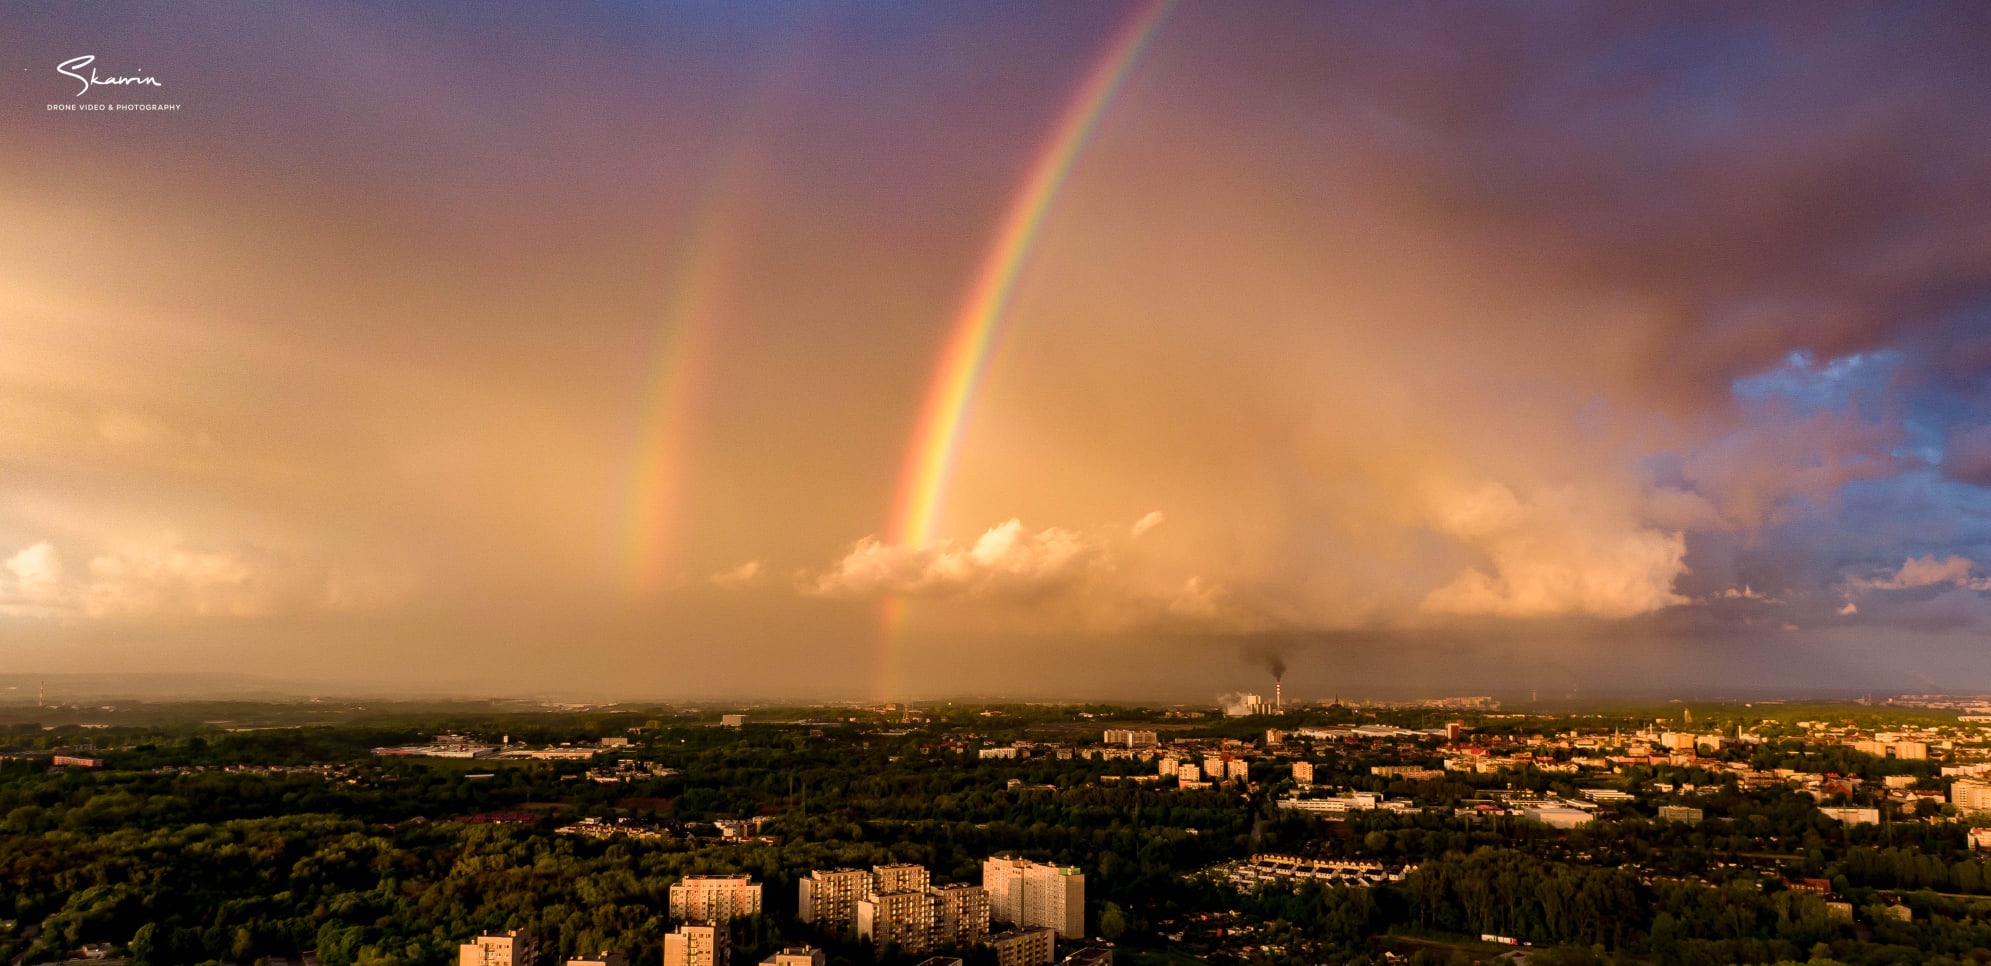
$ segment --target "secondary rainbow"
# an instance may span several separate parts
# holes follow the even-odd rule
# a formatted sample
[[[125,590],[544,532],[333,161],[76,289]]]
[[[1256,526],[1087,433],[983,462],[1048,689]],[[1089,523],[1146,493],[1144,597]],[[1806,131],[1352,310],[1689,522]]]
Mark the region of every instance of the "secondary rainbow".
[[[635,426],[630,474],[617,563],[630,594],[651,597],[682,579],[679,541],[690,463],[719,331],[748,249],[756,209],[754,192],[763,170],[770,127],[793,112],[796,99],[808,90],[831,35],[806,17],[774,61],[778,66],[747,97],[722,151],[711,160],[697,206],[667,284]]]
[[[1016,283],[1049,210],[1100,119],[1172,7],[1172,0],[1156,0],[1141,4],[1096,59],[1035,157],[978,267],[966,297],[956,315],[923,406],[904,467],[890,530],[893,543],[918,547],[931,545],[958,456],[963,431]]]
[[[704,374],[708,371],[715,316],[732,277],[743,218],[737,175],[709,193],[669,284],[636,430],[636,453],[630,485],[622,564],[632,593],[651,596],[672,584],[677,530],[686,479],[685,468],[693,439]]]

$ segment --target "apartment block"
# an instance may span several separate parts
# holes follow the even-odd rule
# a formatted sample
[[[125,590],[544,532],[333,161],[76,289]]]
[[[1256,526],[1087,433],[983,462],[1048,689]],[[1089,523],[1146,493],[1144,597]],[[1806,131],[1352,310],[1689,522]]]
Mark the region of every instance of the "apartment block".
[[[743,876],[689,876],[672,885],[668,891],[671,918],[681,921],[724,924],[736,918],[758,914],[761,910],[761,885]]]
[[[873,894],[857,902],[856,928],[858,939],[870,943],[880,951],[895,944],[902,954],[919,954],[933,949],[934,919],[934,901],[926,892],[902,892]]]
[[[535,939],[528,930],[512,930],[504,933],[483,935],[459,947],[459,966],[527,966],[536,960],[537,949]]]
[[[1103,743],[1111,745],[1123,745],[1127,747],[1137,747],[1158,744],[1158,736],[1155,731],[1143,730],[1109,729],[1103,733]]]
[[[925,891],[930,884],[930,874],[927,869],[918,865],[903,864],[884,866],[873,866],[871,894],[881,894]]]
[[[1046,927],[1018,928],[990,938],[990,943],[996,954],[998,966],[1047,966],[1055,962],[1055,931]]]
[[[1968,780],[1959,780],[1952,783],[1949,794],[1950,802],[1962,811],[1982,811],[1991,810],[1991,783]]]
[[[871,893],[872,873],[854,869],[814,870],[798,884],[798,916],[802,922],[813,925],[820,935],[842,938],[853,934],[856,927],[856,903]]]
[[[1084,875],[1077,867],[1063,867],[1006,857],[993,857],[984,862],[983,887],[988,893],[992,920],[1024,927],[1046,927],[1067,938],[1081,938],[1084,934]]]
[[[729,929],[722,925],[692,925],[681,926],[665,936],[662,966],[727,966],[729,959]]]
[[[934,919],[934,940],[937,946],[955,945],[966,946],[983,941],[989,934],[991,901],[986,890],[975,885],[957,884],[928,890],[935,904]]]

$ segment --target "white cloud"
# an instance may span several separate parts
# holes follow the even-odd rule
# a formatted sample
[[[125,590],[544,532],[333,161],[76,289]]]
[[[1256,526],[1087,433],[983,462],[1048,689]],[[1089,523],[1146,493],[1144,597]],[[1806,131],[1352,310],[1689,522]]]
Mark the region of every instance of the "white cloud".
[[[1536,617],[1577,614],[1605,617],[1628,617],[1688,601],[1673,590],[1674,581],[1685,571],[1685,535],[1641,526],[1632,514],[1586,500],[1571,489],[1550,489],[1525,500],[1505,485],[1490,481],[1467,492],[1441,492],[1429,511],[1432,528],[1453,536],[1485,558],[1486,565],[1469,567],[1424,597],[1422,609],[1434,614]]]
[[[141,620],[157,618],[241,618],[307,611],[352,611],[372,609],[406,598],[417,586],[413,576],[357,570],[323,570],[279,553],[249,548],[220,549],[191,547],[169,535],[149,543],[129,544],[91,557],[82,574],[68,573],[57,548],[49,540],[32,544],[0,562],[0,615],[79,618],[98,620]]]
[[[1101,554],[1103,548],[1074,531],[1052,527],[1035,533],[1026,532],[1020,520],[1012,519],[985,532],[970,546],[963,549],[950,542],[926,549],[885,543],[875,538],[862,539],[831,570],[816,577],[809,590],[818,596],[845,598],[973,596],[1007,598],[1035,596],[1073,584]]]
[[[68,604],[60,555],[50,542],[41,541],[20,550],[8,558],[0,568],[0,614],[48,616],[66,609]]]
[[[1132,538],[1139,538],[1164,523],[1166,519],[1163,513],[1159,511],[1150,511],[1131,526],[1129,533]]]

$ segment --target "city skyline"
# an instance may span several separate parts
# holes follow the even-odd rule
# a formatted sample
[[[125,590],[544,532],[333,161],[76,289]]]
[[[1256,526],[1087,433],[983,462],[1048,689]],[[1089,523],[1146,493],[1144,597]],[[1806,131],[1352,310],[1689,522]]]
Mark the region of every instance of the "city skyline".
[[[1209,700],[1286,674],[1287,698],[1380,693],[1812,693],[1991,689],[1991,128],[1990,13],[1978,5],[1400,7],[1140,3],[758,8],[536,4],[11,8],[0,44],[13,136],[1,145],[0,465],[0,675],[174,674],[322,684],[324,692],[886,700],[995,695]]]

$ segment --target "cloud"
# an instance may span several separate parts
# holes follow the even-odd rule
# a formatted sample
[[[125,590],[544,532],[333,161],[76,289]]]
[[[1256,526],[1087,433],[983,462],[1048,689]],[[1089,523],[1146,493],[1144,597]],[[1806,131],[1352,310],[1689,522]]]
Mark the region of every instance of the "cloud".
[[[1647,528],[1601,504],[1590,503],[1571,489],[1551,489],[1526,502],[1503,484],[1491,482],[1441,503],[1432,523],[1484,555],[1486,564],[1468,568],[1424,597],[1421,608],[1428,613],[1522,618],[1581,615],[1611,618],[1628,617],[1688,602],[1673,590],[1674,581],[1684,572],[1685,540],[1681,533]]]
[[[129,545],[92,556],[80,576],[69,573],[52,541],[40,541],[15,553],[0,565],[0,614],[127,622],[197,618],[252,618],[312,612],[358,612],[398,603],[416,590],[416,582],[410,575],[349,570],[321,570],[283,554],[252,548],[200,548],[169,537],[149,543]]]
[[[1669,508],[1680,522],[1702,528],[1712,525],[1750,533],[1827,505],[1849,483],[1886,476],[1898,468],[1890,450],[1900,442],[1900,427],[1847,410],[1797,414],[1778,406],[1751,413],[1749,422],[1716,440],[1689,452],[1680,472],[1716,512],[1716,520],[1700,518],[1681,501]]]
[[[735,567],[713,574],[708,578],[711,583],[722,588],[734,590],[744,589],[758,584],[762,577],[762,565],[759,559],[747,561]]]
[[[1163,513],[1159,511],[1151,511],[1135,522],[1130,529],[1130,536],[1138,538],[1162,525],[1166,519]]]
[[[1030,534],[1016,518],[987,530],[970,546],[962,549],[950,542],[928,548],[889,544],[872,537],[860,541],[834,567],[815,578],[809,592],[819,596],[845,598],[970,596],[1004,598],[1032,597],[1072,585],[1101,557],[1102,547],[1073,531],[1053,527]]]
[[[830,569],[801,581],[803,594],[824,598],[868,600],[896,597],[925,600],[937,611],[986,629],[989,616],[998,615],[1013,629],[1108,634],[1138,630],[1175,635],[1241,634],[1265,631],[1282,623],[1270,615],[1291,603],[1242,599],[1223,583],[1197,573],[1184,576],[1182,563],[1161,556],[1137,537],[1153,527],[1104,528],[1088,533],[1054,527],[1031,532],[1017,518],[988,529],[966,548],[950,542],[927,548],[913,548],[866,537]]]
[[[1848,585],[1860,590],[1900,590],[1936,586],[1949,586],[1978,591],[1991,590],[1991,577],[1973,577],[1972,572],[1976,565],[1969,558],[1953,555],[1940,558],[1931,554],[1907,559],[1896,571],[1878,578],[1853,578]]]
[[[268,568],[240,553],[223,550],[192,549],[181,546],[156,546],[123,550],[94,557],[89,564],[89,578],[81,596],[84,612],[92,618],[217,617],[264,617],[276,608],[284,590]]]
[[[54,546],[46,541],[41,541],[20,550],[7,559],[0,567],[0,613],[19,615],[46,615],[65,608],[67,604],[60,557]]]

